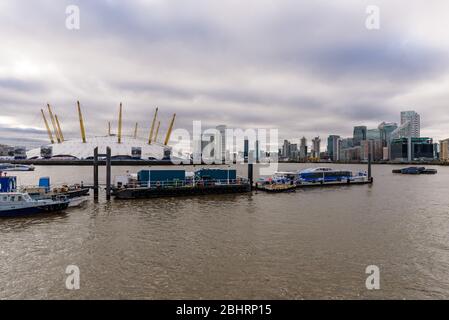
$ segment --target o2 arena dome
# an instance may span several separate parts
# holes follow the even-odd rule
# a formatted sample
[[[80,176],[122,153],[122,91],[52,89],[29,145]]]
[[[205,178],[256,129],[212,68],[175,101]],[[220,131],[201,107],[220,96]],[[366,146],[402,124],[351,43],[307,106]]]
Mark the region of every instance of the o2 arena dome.
[[[119,160],[157,160],[168,159],[171,154],[171,147],[168,146],[176,115],[174,114],[164,139],[164,143],[157,142],[159,133],[160,121],[157,121],[158,108],[156,108],[149,135],[149,139],[145,140],[137,137],[137,122],[135,127],[134,136],[126,136],[122,135],[122,103],[120,107],[118,129],[118,134],[111,134],[111,127],[109,122],[109,132],[107,136],[86,137],[83,118],[79,102],[77,102],[80,126],[81,139],[65,140],[61,128],[57,115],[53,115],[50,105],[47,104],[51,128],[43,109],[41,111],[50,142],[50,144],[28,151],[27,154],[27,159],[47,159],[70,160],[86,160],[93,159],[94,154],[94,150],[97,146],[100,154],[105,154],[107,146],[111,148],[111,153],[112,159]]]

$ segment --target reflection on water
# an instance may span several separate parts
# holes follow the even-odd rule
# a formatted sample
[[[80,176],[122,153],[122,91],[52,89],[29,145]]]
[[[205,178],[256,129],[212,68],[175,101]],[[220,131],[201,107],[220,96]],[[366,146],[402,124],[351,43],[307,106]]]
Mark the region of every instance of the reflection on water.
[[[116,298],[172,299],[284,298],[289,299],[314,298],[449,298],[449,250],[448,187],[449,167],[438,167],[439,173],[434,176],[408,176],[391,174],[392,166],[374,166],[375,185],[299,190],[295,193],[227,195],[106,202],[102,197],[97,204],[92,199],[85,207],[69,209],[64,214],[15,219],[0,220],[0,298]],[[18,173],[21,184],[36,184],[39,176],[51,176],[55,183],[91,181],[92,168],[38,167],[34,173]],[[79,266],[81,273],[81,290],[71,292],[65,288],[65,267],[71,264]],[[368,291],[365,287],[365,267],[374,264],[381,269],[381,291]],[[297,170],[305,165],[285,164],[280,170]],[[114,167],[115,174],[138,169]],[[363,170],[364,166],[343,166],[355,170]],[[238,167],[240,175],[246,175],[246,167]]]

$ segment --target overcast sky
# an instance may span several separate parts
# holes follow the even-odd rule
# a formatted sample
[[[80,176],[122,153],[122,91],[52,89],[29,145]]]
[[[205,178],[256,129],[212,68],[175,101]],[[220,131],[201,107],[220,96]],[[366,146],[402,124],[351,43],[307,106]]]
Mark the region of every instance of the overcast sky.
[[[162,122],[161,133],[165,131],[172,113],[178,113],[176,128],[192,128],[192,120],[202,120],[205,127],[221,124],[243,128],[279,128],[279,138],[298,140],[303,135],[309,138],[319,135],[324,139],[330,134],[351,136],[354,125],[376,126],[383,121],[399,122],[399,111],[411,109],[421,114],[423,136],[431,136],[438,140],[449,136],[449,0],[419,1],[301,0],[230,0],[214,1],[166,0],[104,1],[0,0],[0,142],[39,139],[47,139],[40,111],[49,101],[60,118],[66,138],[79,138],[76,101],[81,100],[88,135],[106,134],[108,120],[116,126],[119,102],[124,104],[124,131],[131,134],[135,121],[139,122],[142,136],[147,136],[155,106],[159,107]],[[368,30],[365,25],[367,5],[377,5],[380,9],[380,30]],[[80,30],[66,29],[66,7],[72,4],[80,8]]]

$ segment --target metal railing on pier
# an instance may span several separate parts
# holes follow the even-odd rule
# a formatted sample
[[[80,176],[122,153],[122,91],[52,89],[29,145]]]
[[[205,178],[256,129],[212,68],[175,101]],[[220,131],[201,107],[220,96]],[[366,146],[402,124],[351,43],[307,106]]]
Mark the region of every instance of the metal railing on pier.
[[[245,185],[249,183],[249,179],[240,178],[238,179],[219,179],[209,180],[211,179],[203,180],[180,180],[158,181],[130,181],[127,185],[115,186],[120,189],[121,188],[171,188],[194,187],[200,187],[223,186],[232,186]]]

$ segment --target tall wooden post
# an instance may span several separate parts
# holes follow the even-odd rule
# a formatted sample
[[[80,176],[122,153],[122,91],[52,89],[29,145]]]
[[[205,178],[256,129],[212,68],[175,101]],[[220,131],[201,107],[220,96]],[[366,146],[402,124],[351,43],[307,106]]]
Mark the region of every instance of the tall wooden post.
[[[248,165],[248,178],[250,185],[251,190],[253,187],[253,162],[254,160],[249,149],[249,141],[250,140],[246,139],[244,141],[244,160]]]
[[[120,144],[122,141],[122,103],[120,103],[119,115],[118,132],[118,143]]]
[[[99,188],[98,174],[99,172],[98,168],[99,164],[98,148],[97,146],[94,150],[94,199],[97,200],[98,200]]]
[[[106,162],[106,196],[107,200],[110,200],[111,198],[111,148],[109,147],[107,147]]]
[[[371,183],[372,181],[372,171],[371,166],[372,158],[371,145],[371,141],[368,141],[368,179]]]

